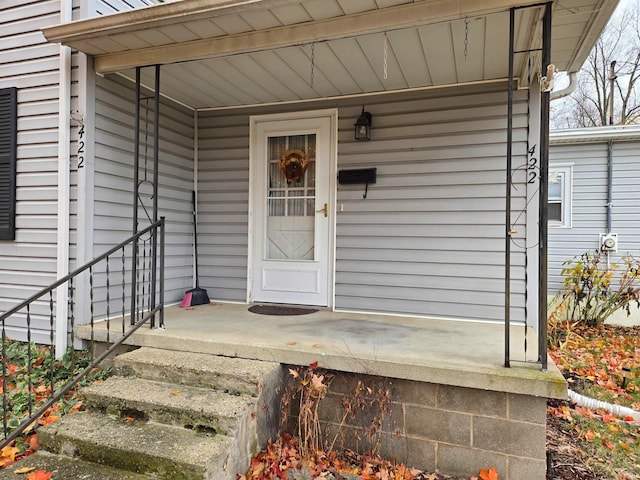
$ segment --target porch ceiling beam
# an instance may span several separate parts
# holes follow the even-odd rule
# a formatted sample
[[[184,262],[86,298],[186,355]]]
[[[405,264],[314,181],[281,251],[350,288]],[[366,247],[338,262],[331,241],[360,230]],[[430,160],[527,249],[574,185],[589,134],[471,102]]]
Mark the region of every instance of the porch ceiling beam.
[[[197,60],[255,52],[347,37],[377,33],[382,31],[454,20],[468,16],[481,15],[503,11],[515,5],[535,4],[539,1],[519,2],[512,0],[425,0],[420,2],[351,15],[239,34],[119,52],[96,55],[94,64],[97,71],[104,73],[124,70],[139,66]],[[121,25],[114,24],[109,28],[100,27],[101,18],[85,21],[75,29],[70,28],[73,24],[50,28],[44,31],[46,39],[77,47],[100,41],[102,37],[137,31],[158,26],[155,22],[126,24],[126,18],[122,19]],[[188,14],[186,18],[178,17],[173,23],[192,20]],[[257,2],[253,2],[250,6],[255,7]]]
[[[211,19],[258,8],[265,9],[291,4],[298,3],[298,0],[183,0],[181,1],[157,4],[147,8],[138,8],[123,12],[86,19],[54,26],[42,30],[45,36],[50,42],[60,42],[64,44],[74,41],[87,39],[139,30],[143,30],[203,19]]]

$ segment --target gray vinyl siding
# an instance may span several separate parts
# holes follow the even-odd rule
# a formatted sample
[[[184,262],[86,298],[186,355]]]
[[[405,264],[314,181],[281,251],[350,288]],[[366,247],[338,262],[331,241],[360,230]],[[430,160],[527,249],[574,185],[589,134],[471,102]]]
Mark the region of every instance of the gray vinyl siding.
[[[362,199],[363,186],[338,186],[338,205],[345,208],[337,217],[336,308],[446,317],[500,320],[504,319],[504,240],[506,107],[502,93],[422,100],[418,99],[367,106],[374,116],[373,140],[364,144],[353,141],[353,116],[346,116],[340,119],[339,168],[377,167],[377,183],[369,188],[367,199]],[[513,281],[512,320],[524,321],[524,254],[514,246],[512,275]],[[526,142],[526,106],[520,102],[515,109],[515,152],[524,153]],[[524,206],[524,184],[514,192],[514,218]],[[524,216],[520,216],[518,231],[524,232]],[[513,166],[523,163],[516,155]],[[513,181],[522,182],[518,171]]]
[[[354,142],[353,125],[362,105],[349,101],[285,107],[289,109],[339,107],[338,169],[377,167],[377,184],[369,186],[368,199],[363,199],[364,186],[338,186],[337,202],[344,210],[337,214],[335,308],[342,309],[502,321],[504,317],[504,236],[506,125],[505,91],[453,96],[425,94],[374,97],[366,100],[366,106],[373,116],[373,133],[371,142]],[[199,119],[199,165],[198,174],[201,284],[217,300],[246,301],[249,162],[249,115],[286,110],[279,107],[245,112],[201,113]],[[525,257],[523,249],[515,247],[512,259],[512,320],[523,321],[525,316]],[[526,147],[526,96],[518,94],[515,109],[515,147],[514,166],[523,164]],[[513,218],[525,207],[524,175],[521,168],[513,176],[519,188],[513,191]],[[518,217],[516,240],[522,247],[525,217]]]
[[[96,120],[94,230],[94,257],[132,236],[133,194],[134,108],[135,96],[133,88],[117,77],[98,77],[96,93]],[[166,244],[165,299],[168,304],[180,301],[186,289],[192,288],[193,267],[192,252],[192,218],[191,195],[193,188],[193,115],[190,111],[163,100],[160,109],[160,131],[159,216],[166,216]],[[150,224],[140,209],[140,230]],[[153,145],[149,144],[147,151],[151,166]],[[104,300],[105,294],[103,290],[98,296],[100,301]],[[140,172],[140,179],[144,179],[144,171]],[[149,212],[151,201],[147,198]]]
[[[246,302],[247,269],[249,174],[249,115],[245,112],[239,114],[229,113],[221,115],[200,114],[198,120],[198,242],[200,285],[207,290],[212,299]]]
[[[550,145],[550,165],[569,163],[573,163],[572,228],[549,228],[549,256],[548,269],[549,278],[548,295],[554,295],[562,286],[562,263],[586,252],[593,252],[599,248],[599,233],[606,233],[607,219],[607,144],[605,140],[595,143],[575,143]],[[640,179],[640,141],[613,141],[613,191],[612,232],[618,234],[619,242],[618,252],[611,254],[611,261],[618,261],[625,253],[630,253],[636,257],[640,257],[640,193],[638,186]]]
[[[0,11],[0,88],[16,86],[18,90],[18,130],[17,173],[16,241],[0,241],[0,311],[5,311],[52,283],[56,278],[57,198],[58,86],[59,46],[46,43],[39,29],[59,23],[59,2],[55,0],[42,1],[13,1]],[[44,339],[42,331],[48,330],[48,307],[41,303],[34,306],[32,320],[36,340]],[[23,327],[11,325],[22,323],[17,319],[9,325],[7,333],[10,337],[22,338]]]

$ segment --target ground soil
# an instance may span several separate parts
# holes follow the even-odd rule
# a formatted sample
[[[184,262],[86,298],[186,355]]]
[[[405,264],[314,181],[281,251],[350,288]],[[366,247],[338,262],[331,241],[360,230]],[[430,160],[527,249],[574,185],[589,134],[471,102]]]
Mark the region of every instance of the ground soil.
[[[581,449],[579,444],[570,430],[565,427],[562,420],[552,415],[547,415],[547,480],[607,480],[607,478],[596,473],[585,461],[586,453]]]

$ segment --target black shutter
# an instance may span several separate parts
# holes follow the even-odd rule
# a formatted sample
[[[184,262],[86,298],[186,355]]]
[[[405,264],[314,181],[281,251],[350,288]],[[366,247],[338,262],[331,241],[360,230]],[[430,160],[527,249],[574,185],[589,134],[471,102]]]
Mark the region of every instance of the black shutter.
[[[17,134],[17,91],[15,87],[0,89],[0,240],[15,240],[16,176]]]

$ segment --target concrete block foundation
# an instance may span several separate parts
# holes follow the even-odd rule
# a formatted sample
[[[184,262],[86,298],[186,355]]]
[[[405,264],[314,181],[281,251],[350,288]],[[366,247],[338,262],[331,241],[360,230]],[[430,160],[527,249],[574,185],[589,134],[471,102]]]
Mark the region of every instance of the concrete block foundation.
[[[503,480],[544,480],[546,473],[546,399],[541,397],[360,374],[330,371],[327,376],[332,378],[327,397],[320,402],[319,415],[325,427],[325,439],[330,443],[336,438],[336,447],[353,449],[362,452],[377,448],[383,457],[392,458],[409,466],[429,472],[437,471],[452,476],[476,476],[481,469],[495,468]],[[295,433],[296,411],[291,413],[289,428]],[[352,407],[352,411],[346,414],[345,405]]]

